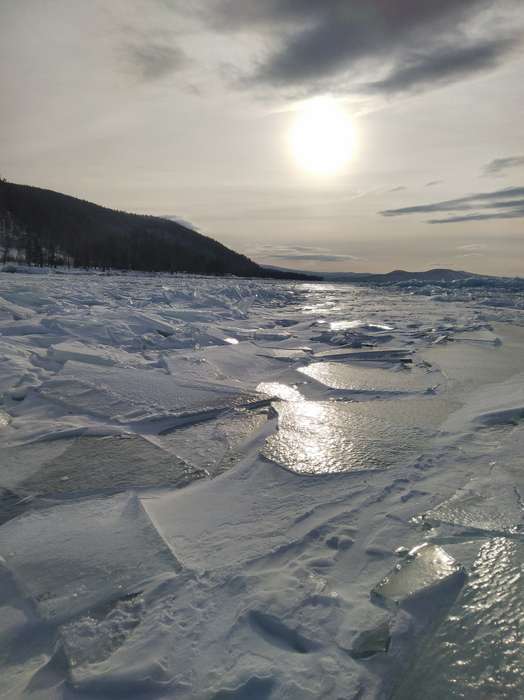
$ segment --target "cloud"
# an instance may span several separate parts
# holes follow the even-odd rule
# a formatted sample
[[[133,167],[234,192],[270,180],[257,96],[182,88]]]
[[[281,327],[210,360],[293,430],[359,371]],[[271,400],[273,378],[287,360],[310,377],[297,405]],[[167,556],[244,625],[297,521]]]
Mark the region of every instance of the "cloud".
[[[395,209],[384,210],[379,213],[386,217],[392,217],[410,214],[428,213],[441,211],[445,212],[454,211],[465,211],[480,208],[500,208],[517,206],[518,207],[522,205],[522,200],[506,202],[495,200],[513,199],[517,197],[524,197],[524,187],[514,187],[485,193],[477,193],[461,198]]]
[[[508,30],[506,21],[518,3],[508,0],[503,7],[487,0],[344,0],[217,0],[208,7],[207,18],[219,30],[251,32],[261,36],[262,45],[269,47],[250,75],[250,83],[319,90],[378,92],[388,94],[446,83],[495,66],[512,51],[515,41],[514,29]],[[370,82],[354,83],[363,75],[378,74],[378,78]],[[486,12],[497,21],[486,21]]]
[[[271,255],[272,259],[287,260],[292,260],[329,262],[350,261],[356,261],[362,259],[353,255],[312,253],[311,254],[303,253],[298,253],[296,254],[279,254]]]
[[[178,223],[185,227],[190,229],[194,231],[200,232],[198,227],[188,220],[178,216],[174,215],[164,215],[160,217]]]
[[[124,47],[124,52],[128,63],[140,79],[147,82],[162,78],[171,73],[180,69],[186,65],[187,59],[185,55],[178,47],[163,43],[148,42],[144,42],[133,44],[129,44]]]
[[[448,218],[432,219],[428,220],[427,223],[432,224],[442,224],[466,222],[476,221],[499,220],[519,218],[524,218],[524,207],[520,207],[508,212],[495,212],[483,214],[473,214],[469,215],[446,217]]]
[[[384,79],[368,84],[366,90],[384,93],[394,93],[417,90],[430,84],[432,88],[441,84],[446,84],[471,74],[496,66],[512,47],[514,42],[510,37],[491,40],[479,41],[471,46],[461,47],[445,44],[426,53],[416,53],[399,62]]]
[[[514,156],[516,157],[496,158],[484,166],[483,173],[486,176],[495,176],[500,174],[507,169],[524,166],[524,156]]]
[[[403,215],[442,212],[471,211],[471,214],[463,214],[431,219],[426,223],[435,224],[441,224],[502,219],[524,218],[524,187],[513,187],[491,192],[475,193],[461,198],[395,209],[384,210],[379,213],[386,217],[394,217]],[[492,210],[484,213],[477,210]]]
[[[402,191],[407,189],[406,186],[404,186],[400,185],[402,186],[397,186],[390,189],[389,192],[395,192]]]
[[[315,246],[299,245],[283,245],[259,244],[249,251],[254,258],[259,257],[273,260],[305,262],[331,262],[360,261],[364,258],[349,254],[337,254],[328,249]]]
[[[473,243],[471,244],[465,244],[458,246],[457,245],[457,250],[469,252],[474,252],[484,250],[488,247],[486,244],[480,243]]]
[[[443,183],[443,180],[434,180],[426,183],[425,186],[426,187],[436,186],[437,185]]]

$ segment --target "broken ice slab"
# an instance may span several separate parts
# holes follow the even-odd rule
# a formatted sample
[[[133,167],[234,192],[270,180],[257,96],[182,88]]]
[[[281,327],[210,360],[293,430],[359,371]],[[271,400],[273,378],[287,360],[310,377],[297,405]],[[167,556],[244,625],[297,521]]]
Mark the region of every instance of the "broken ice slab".
[[[404,361],[411,361],[410,355],[413,354],[411,350],[403,348],[399,348],[370,349],[363,350],[351,348],[337,348],[337,349],[321,351],[314,354],[312,358],[319,359],[342,359],[372,361],[391,361],[395,362]]]
[[[340,321],[333,321],[329,323],[331,330],[345,330],[358,328],[362,330],[371,332],[380,331],[389,331],[393,330],[393,327],[389,325],[381,323],[370,323],[360,320],[346,321],[342,320]]]
[[[124,422],[135,422],[165,416],[188,416],[192,414],[220,410],[234,406],[251,404],[254,399],[253,395],[245,392],[238,386],[210,381],[197,384],[188,370],[187,377],[183,372],[174,377],[155,369],[145,369],[97,366],[68,360],[61,371],[44,383],[38,391],[44,398],[57,402],[77,413],[87,413],[93,416]]]
[[[302,360],[308,357],[310,353],[308,353],[301,348],[260,348],[257,354],[260,357],[269,357],[278,360],[292,362]]]
[[[207,421],[194,423],[158,437],[158,442],[164,450],[171,452],[188,463],[197,470],[199,476],[203,471],[210,476],[214,476],[232,467],[241,456],[244,448],[267,423],[269,417],[267,408],[227,412]]]
[[[54,345],[50,347],[48,353],[51,358],[60,362],[71,360],[102,365],[111,365],[115,364],[107,348],[90,346],[78,341],[66,341]]]
[[[55,642],[54,630],[45,625],[39,624],[39,619],[34,607],[16,581],[0,555],[0,698],[21,698],[29,680],[46,662],[53,649]]]
[[[396,371],[390,368],[364,366],[359,363],[325,362],[315,362],[299,369],[300,372],[332,388],[368,392],[377,391],[397,392],[419,390],[425,390],[439,383],[442,378],[438,372],[431,372],[424,371],[417,367]]]
[[[411,599],[424,594],[435,594],[441,586],[449,584],[460,588],[465,578],[465,573],[462,566],[442,548],[433,544],[425,543],[412,549],[401,562],[396,565],[370,592],[373,599],[389,604],[401,605]]]
[[[0,552],[18,582],[34,601],[40,614],[47,619],[64,620],[100,604],[109,602],[136,591],[142,582],[161,573],[177,571],[181,567],[152,524],[136,496],[121,495],[111,498],[103,498],[70,503],[23,515],[3,525],[0,529]]]
[[[127,489],[160,486],[181,487],[205,475],[202,471],[194,468],[181,459],[164,451],[139,435],[128,436],[92,437],[79,437],[59,455],[43,464],[38,471],[19,484],[19,488],[25,493],[49,496],[102,493],[113,493]]]
[[[19,515],[24,512],[31,502],[31,497],[23,493],[18,493],[8,488],[0,487],[0,525]]]
[[[386,653],[389,648],[391,637],[389,622],[385,621],[371,629],[361,632],[355,639],[349,653],[353,658],[358,660],[370,658],[378,653]]]
[[[522,531],[524,524],[524,513],[514,489],[510,489],[499,483],[495,494],[485,496],[475,492],[465,492],[457,494],[430,510],[413,519],[415,523],[433,527],[443,524],[471,532],[486,532],[492,534],[512,535]]]
[[[464,334],[457,331],[454,340],[472,343],[482,343],[495,346],[499,346],[503,343],[499,337],[489,330],[478,330],[474,331],[465,331]]]
[[[291,338],[291,334],[287,331],[275,329],[260,329],[255,332],[255,339],[259,341],[263,340],[266,341],[282,341]]]
[[[466,584],[437,629],[426,640],[393,697],[397,700],[413,700],[418,697],[427,700],[522,700],[524,696],[524,652],[522,623],[524,619],[524,587],[522,573],[524,557],[524,543],[518,539],[496,537],[485,541],[477,552]]]
[[[169,372],[177,382],[191,384],[196,386],[216,384],[238,390],[253,390],[259,382],[285,371],[282,362],[277,360],[274,355],[263,354],[267,349],[258,346],[250,342],[241,342],[235,345],[217,346],[205,348],[191,352],[173,352],[164,354],[164,359]]]

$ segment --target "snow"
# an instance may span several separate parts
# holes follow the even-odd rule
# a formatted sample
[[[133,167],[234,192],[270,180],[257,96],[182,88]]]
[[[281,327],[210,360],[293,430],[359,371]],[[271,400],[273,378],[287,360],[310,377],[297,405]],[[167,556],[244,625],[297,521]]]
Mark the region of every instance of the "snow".
[[[522,580],[524,513],[524,403],[522,287],[517,283],[402,284],[378,289],[332,284],[312,284],[161,275],[31,274],[0,274],[0,697],[80,700],[117,697],[298,700],[523,697]]]

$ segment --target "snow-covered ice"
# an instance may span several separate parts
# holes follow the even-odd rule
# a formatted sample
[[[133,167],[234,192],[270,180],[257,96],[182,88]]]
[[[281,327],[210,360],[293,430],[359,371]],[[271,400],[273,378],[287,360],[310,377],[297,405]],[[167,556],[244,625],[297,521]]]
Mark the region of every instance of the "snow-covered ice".
[[[522,583],[524,515],[524,314],[519,282],[496,286],[399,284],[393,289],[161,275],[21,274],[0,275],[0,697],[54,700],[125,697],[219,700],[417,699],[522,697],[524,690]]]

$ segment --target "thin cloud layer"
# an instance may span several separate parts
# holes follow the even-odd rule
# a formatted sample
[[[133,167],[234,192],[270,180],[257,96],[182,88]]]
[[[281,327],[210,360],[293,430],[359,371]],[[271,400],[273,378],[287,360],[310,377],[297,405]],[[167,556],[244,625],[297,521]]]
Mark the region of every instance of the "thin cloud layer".
[[[483,167],[483,174],[489,176],[495,176],[501,174],[509,169],[524,166],[524,156],[513,156],[515,157],[496,158]]]
[[[162,78],[171,73],[180,69],[186,65],[187,59],[185,55],[178,47],[170,45],[166,43],[150,43],[144,42],[137,44],[130,44],[124,47],[124,51],[131,67],[137,74],[138,78],[144,81],[152,81]]]
[[[508,219],[524,218],[524,206],[522,207],[518,207],[511,211],[498,213],[475,214],[460,216],[455,216],[428,220],[427,223],[432,224],[441,224],[458,223],[476,221],[503,220]]]
[[[275,259],[294,261],[307,261],[330,262],[351,261],[360,260],[356,256],[340,254],[331,254],[313,253],[309,254],[303,253],[299,253],[295,254],[277,254],[270,256]]]
[[[440,212],[471,211],[474,213],[428,220],[427,223],[437,224],[444,223],[456,223],[470,221],[519,218],[524,217],[524,187],[513,187],[491,192],[476,193],[461,198],[401,208],[384,210],[379,213],[385,217],[394,217],[412,214],[418,214]],[[494,210],[486,213],[476,211],[486,209]]]

